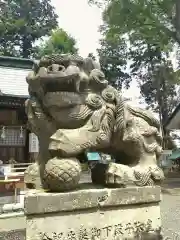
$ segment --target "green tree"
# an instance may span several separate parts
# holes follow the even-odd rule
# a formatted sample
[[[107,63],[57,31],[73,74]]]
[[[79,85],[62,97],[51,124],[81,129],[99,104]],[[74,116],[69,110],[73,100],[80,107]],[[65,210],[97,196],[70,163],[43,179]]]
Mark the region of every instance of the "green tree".
[[[163,127],[167,121],[170,115],[179,102],[180,98],[176,84],[177,78],[176,74],[173,69],[171,61],[163,58],[159,59],[152,59],[146,72],[139,71],[139,79],[141,93],[145,100],[149,108],[154,110],[154,112],[158,113],[162,128],[163,138],[164,147],[172,149],[173,143],[168,131]]]
[[[174,9],[175,5],[173,1],[151,0],[153,1],[145,0],[92,0],[88,1],[105,6],[103,13],[103,26],[101,26],[101,32],[105,38],[101,42],[101,48],[99,52],[101,62],[106,73],[113,85],[118,82],[118,86],[122,86],[123,84],[128,87],[131,80],[136,74],[137,70],[144,70],[144,66],[148,65],[152,57],[158,58],[157,51],[165,54],[172,51],[177,39],[176,35],[178,35],[175,26],[177,22],[177,17],[174,17],[175,13]],[[128,69],[129,75],[126,70],[128,61],[131,63]],[[149,46],[155,49],[156,51],[149,49]]]
[[[103,26],[101,26],[101,31],[104,37],[101,43],[101,49],[99,50],[100,56],[100,59],[102,54],[102,63],[105,71],[109,71],[109,77],[112,72],[114,80],[110,77],[109,80],[114,83],[115,80],[123,76],[122,69],[127,66],[127,61],[130,61],[129,75],[126,74],[123,81],[128,85],[131,79],[130,78],[140,79],[141,89],[147,89],[148,85],[152,90],[152,83],[151,85],[149,79],[153,76],[157,75],[157,69],[163,64],[165,69],[167,67],[166,75],[170,70],[171,74],[171,78],[167,76],[169,83],[166,88],[166,96],[175,94],[171,88],[175,88],[175,81],[178,81],[177,75],[167,63],[167,60],[169,56],[169,52],[171,52],[178,41],[178,37],[179,27],[178,29],[179,17],[178,10],[180,1],[151,0],[153,1],[145,0],[99,0],[93,1],[90,2],[106,5],[103,12]],[[149,100],[148,91],[143,92],[146,101],[149,105],[148,98]],[[117,68],[121,71],[112,71],[112,70]],[[153,99],[157,101],[157,96]],[[165,81],[164,77],[161,82]],[[147,81],[146,88],[144,86]],[[170,81],[173,77],[173,82]],[[169,113],[170,109],[166,111]],[[152,101],[152,96],[150,98]]]
[[[76,42],[74,38],[69,35],[68,34],[67,32],[62,29],[56,29],[51,32],[51,35],[48,40],[47,40],[39,46],[36,48],[36,52],[35,56],[39,58],[45,55],[57,53],[70,53],[74,54],[77,53],[78,49],[76,47]]]
[[[162,46],[170,40],[179,44],[180,44],[180,1],[176,0],[150,0],[120,0],[89,0],[89,3],[94,4],[101,6],[105,9],[103,13],[103,19],[106,23],[110,31],[116,33],[120,34],[129,32],[131,36],[133,36],[137,39],[141,40],[142,36],[146,37],[146,41],[150,43],[155,43],[155,41]]]
[[[179,76],[173,69],[170,61],[168,61],[169,56],[169,52],[173,51],[175,45],[180,45],[180,18],[178,8],[180,11],[180,1],[150,0],[103,0],[99,1],[97,0],[96,3],[103,3],[104,8],[103,15],[103,26],[101,26],[101,31],[104,37],[100,52],[103,49],[111,67],[115,64],[116,68],[119,64],[113,61],[110,57],[110,53],[113,52],[113,58],[121,62],[121,71],[124,65],[127,66],[127,61],[130,61],[129,76],[126,75],[123,81],[128,84],[132,78],[138,81],[140,85],[141,93],[149,107],[158,113],[163,127],[163,125],[176,105],[179,99],[176,92],[176,85],[179,81]],[[167,134],[164,129],[164,141],[167,147],[168,132]],[[118,79],[121,75],[121,73],[116,71],[113,79]],[[105,63],[104,65],[105,69],[107,67]]]
[[[149,107],[159,114],[160,119],[162,120],[162,124],[164,125],[177,104],[179,100],[179,96],[177,93],[176,86],[174,82],[174,78],[176,78],[172,65],[170,61],[163,61],[160,63],[155,65],[150,69],[146,72],[144,74],[140,73],[140,85],[141,93],[144,97],[145,100]]]
[[[51,4],[50,0],[3,0],[5,1],[0,0],[0,52],[2,55],[13,56],[20,56],[26,58],[30,57],[33,51],[33,46],[34,42],[44,36],[48,35],[52,29],[57,27],[58,22],[57,21],[58,16],[55,13],[54,8]]]
[[[124,39],[110,39],[106,38],[106,39],[101,40],[101,47],[98,51],[99,55],[99,59],[102,70],[105,74],[107,78],[107,79],[111,84],[112,85],[118,89],[121,89],[122,87],[123,86],[127,88],[129,87],[129,82],[130,84],[131,79],[130,75],[127,72],[127,59],[128,61],[127,54],[127,47]]]

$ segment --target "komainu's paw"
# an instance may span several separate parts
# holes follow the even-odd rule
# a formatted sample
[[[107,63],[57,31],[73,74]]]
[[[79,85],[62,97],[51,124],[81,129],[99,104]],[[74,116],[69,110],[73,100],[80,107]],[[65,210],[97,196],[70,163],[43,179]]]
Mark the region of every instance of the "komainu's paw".
[[[160,185],[160,184],[164,179],[164,174],[162,170],[157,165],[153,165],[145,167],[139,166],[139,165],[135,167],[130,167],[125,165],[113,163],[111,163],[108,168],[106,172],[106,184],[109,185],[114,185],[125,186],[129,185],[146,186]]]
[[[114,187],[123,187],[132,185],[141,186],[141,187],[146,186],[159,185],[164,178],[164,175],[162,170],[156,165],[155,165],[144,167],[138,165],[134,167],[132,167],[125,165],[114,163],[110,163],[107,167],[103,167],[100,165],[95,168],[92,172],[92,177],[93,183],[106,185]]]
[[[119,164],[115,163],[110,163],[108,168],[106,172],[106,183],[107,185],[122,186],[133,185],[134,179],[135,181],[132,168],[126,165]]]
[[[164,179],[164,174],[162,170],[157,165],[153,165],[151,166],[144,167],[140,166],[137,166],[134,168],[135,184],[139,186],[146,186],[159,185]]]
[[[62,129],[58,129],[51,137],[50,139],[49,150],[56,153],[56,151],[60,151],[62,156],[69,156],[78,154],[81,150],[80,145],[79,147],[77,140],[76,143],[72,141],[70,134],[74,131],[70,130]]]

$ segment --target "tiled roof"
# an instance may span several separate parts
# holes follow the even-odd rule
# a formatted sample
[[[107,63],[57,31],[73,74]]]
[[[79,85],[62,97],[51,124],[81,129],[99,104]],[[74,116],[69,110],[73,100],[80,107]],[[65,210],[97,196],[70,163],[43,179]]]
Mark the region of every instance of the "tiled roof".
[[[11,67],[18,68],[31,69],[33,65],[34,61],[33,59],[17,58],[16,57],[2,56],[0,54],[0,66]]]
[[[26,81],[26,77],[28,74],[30,70],[31,69],[16,68],[10,67],[6,67],[0,66],[0,88],[1,92],[5,94],[20,95],[27,96],[28,94],[28,85]]]

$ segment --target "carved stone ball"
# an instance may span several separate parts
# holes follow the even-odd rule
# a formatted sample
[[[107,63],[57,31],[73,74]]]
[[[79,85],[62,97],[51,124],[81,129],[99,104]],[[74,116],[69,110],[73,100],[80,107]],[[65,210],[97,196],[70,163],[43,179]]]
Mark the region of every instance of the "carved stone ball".
[[[80,179],[81,167],[80,163],[79,162],[76,158],[67,159],[55,158],[57,157],[54,158],[49,160],[46,165],[45,167],[43,181],[44,188],[45,188],[50,191],[55,192],[59,192],[71,190],[76,188]]]
[[[25,183],[27,188],[31,188],[32,189],[36,188],[36,189],[41,187],[40,174],[39,170],[39,166],[38,163],[34,163],[30,165],[29,165],[25,171],[24,174],[24,183]]]

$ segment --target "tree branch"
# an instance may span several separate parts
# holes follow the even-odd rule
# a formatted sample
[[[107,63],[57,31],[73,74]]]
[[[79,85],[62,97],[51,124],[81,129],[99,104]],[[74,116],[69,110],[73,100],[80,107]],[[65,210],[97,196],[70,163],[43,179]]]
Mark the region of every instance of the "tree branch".
[[[180,44],[180,2],[179,0],[175,0],[175,25],[174,23],[176,31],[176,35],[175,37],[178,43]]]

